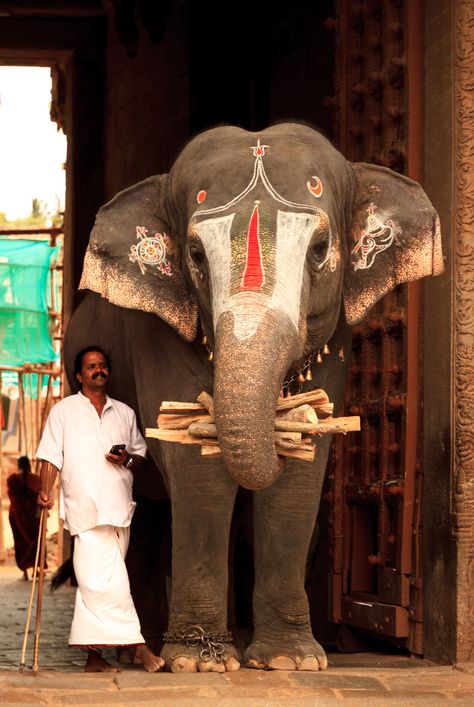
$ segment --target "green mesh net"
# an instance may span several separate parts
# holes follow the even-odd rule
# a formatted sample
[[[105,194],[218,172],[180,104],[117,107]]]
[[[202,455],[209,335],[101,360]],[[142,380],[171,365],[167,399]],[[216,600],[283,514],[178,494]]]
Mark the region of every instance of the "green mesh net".
[[[37,363],[54,362],[58,357],[52,345],[51,317],[48,313],[48,305],[51,306],[51,264],[58,257],[60,246],[51,247],[48,240],[17,240],[0,237],[0,365],[17,366],[26,362]],[[57,283],[53,282],[53,286],[57,289]]]

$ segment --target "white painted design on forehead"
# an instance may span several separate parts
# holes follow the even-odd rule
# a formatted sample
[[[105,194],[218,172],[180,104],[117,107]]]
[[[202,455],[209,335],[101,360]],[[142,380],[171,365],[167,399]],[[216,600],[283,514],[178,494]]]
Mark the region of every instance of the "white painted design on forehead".
[[[305,213],[293,213],[279,211],[277,219],[276,262],[276,281],[270,304],[270,308],[285,312],[298,332],[300,309],[300,299],[306,254],[312,235],[320,220],[318,215]]]
[[[224,312],[231,311],[234,316],[234,334],[237,339],[244,340],[254,336],[265,313],[269,309],[286,313],[297,332],[299,326],[300,298],[306,253],[313,233],[320,221],[320,214],[308,213],[293,213],[279,211],[277,216],[276,237],[275,287],[270,295],[248,291],[244,291],[231,296],[231,230],[234,214],[197,223],[193,226],[204,246],[209,264],[212,280],[212,300],[214,328],[215,330],[219,319]]]
[[[221,313],[229,309],[228,304],[230,292],[231,262],[231,228],[235,213],[218,218],[204,220],[193,225],[193,230],[198,234],[204,247],[212,276],[212,298],[214,329]]]
[[[265,150],[270,147],[267,145],[260,145],[260,139],[258,139],[258,145],[252,147],[253,154],[255,158],[255,162],[252,177],[249,183],[242,192],[225,204],[208,210],[199,210],[194,213],[192,218],[199,216],[215,214],[225,211],[239,202],[251,192],[256,186],[260,179],[265,188],[272,198],[281,204],[295,208],[301,208],[316,213],[322,211],[319,207],[287,200],[276,191],[267,177],[263,163],[263,158],[265,154]]]

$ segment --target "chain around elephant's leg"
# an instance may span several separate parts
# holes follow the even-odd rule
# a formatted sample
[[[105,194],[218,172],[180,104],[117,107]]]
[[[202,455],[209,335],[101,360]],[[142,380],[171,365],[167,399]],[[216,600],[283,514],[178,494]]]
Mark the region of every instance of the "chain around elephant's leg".
[[[162,656],[165,660],[167,669],[173,672],[217,672],[234,671],[240,668],[240,658],[237,650],[232,643],[232,635],[228,632],[220,635],[207,633],[201,626],[195,625],[181,631],[173,633],[168,631],[164,635],[165,646],[162,651]],[[182,652],[185,646],[185,653]]]

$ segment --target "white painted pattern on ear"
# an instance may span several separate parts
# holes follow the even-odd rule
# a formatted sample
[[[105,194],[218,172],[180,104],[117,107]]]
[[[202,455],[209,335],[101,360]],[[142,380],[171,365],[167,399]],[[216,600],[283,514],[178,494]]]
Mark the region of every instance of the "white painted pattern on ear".
[[[361,231],[358,240],[351,253],[351,262],[355,271],[371,268],[377,255],[387,249],[394,243],[399,244],[397,236],[402,232],[400,226],[396,225],[392,219],[388,218],[381,212],[377,216],[375,212],[377,208],[375,204],[371,203],[367,210],[368,214],[366,224],[366,228]]]

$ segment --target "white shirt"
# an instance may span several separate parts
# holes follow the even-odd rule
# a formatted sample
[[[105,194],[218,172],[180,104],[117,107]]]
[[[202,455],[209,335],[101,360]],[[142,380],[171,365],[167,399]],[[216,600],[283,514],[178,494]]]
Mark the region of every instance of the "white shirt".
[[[136,504],[132,501],[132,488],[133,478],[130,470],[107,461],[105,457],[113,444],[125,443],[128,453],[146,457],[146,444],[138,429],[134,411],[125,404],[107,396],[101,418],[88,398],[80,392],[62,400],[51,409],[36,454],[37,458],[50,462],[61,471],[61,485],[60,516],[64,521],[64,526],[72,535],[97,526],[108,524],[124,528],[130,524]]]

